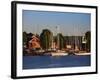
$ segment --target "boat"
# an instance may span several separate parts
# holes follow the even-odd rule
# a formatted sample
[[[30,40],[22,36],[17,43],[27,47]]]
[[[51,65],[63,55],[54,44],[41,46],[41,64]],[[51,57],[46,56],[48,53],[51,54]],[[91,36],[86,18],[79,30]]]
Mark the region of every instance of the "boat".
[[[69,54],[67,53],[51,53],[52,56],[67,56]]]

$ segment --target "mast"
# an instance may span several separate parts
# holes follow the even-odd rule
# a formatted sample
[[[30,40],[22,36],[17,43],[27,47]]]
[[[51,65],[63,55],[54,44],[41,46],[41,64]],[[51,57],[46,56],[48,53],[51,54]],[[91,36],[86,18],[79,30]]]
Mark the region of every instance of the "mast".
[[[54,37],[54,32],[52,30],[52,37],[51,38],[52,42],[51,40],[52,46],[51,44],[51,49],[54,49],[54,42],[53,35]]]
[[[58,26],[56,27],[57,29],[57,36],[58,34],[57,39],[57,44],[58,50],[60,46],[59,41],[59,30],[60,30]]]

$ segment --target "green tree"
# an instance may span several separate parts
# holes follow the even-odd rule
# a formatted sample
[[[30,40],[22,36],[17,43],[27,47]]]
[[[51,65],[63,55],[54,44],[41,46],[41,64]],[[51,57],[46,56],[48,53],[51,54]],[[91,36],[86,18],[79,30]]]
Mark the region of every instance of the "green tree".
[[[66,45],[64,37],[61,33],[58,33],[56,38],[56,42],[58,46],[58,47],[60,50],[66,47]]]
[[[27,40],[27,34],[24,30],[23,35],[23,44],[26,44]]]
[[[86,41],[86,50],[90,52],[91,50],[91,33],[92,32],[88,31],[85,33]]]
[[[29,46],[28,44],[29,42],[32,38],[33,34],[31,33],[27,33],[27,41],[26,44],[28,48]]]
[[[52,39],[53,35],[51,31],[47,29],[44,29],[40,35],[40,40],[42,49],[48,50],[47,49],[51,48],[52,43]]]

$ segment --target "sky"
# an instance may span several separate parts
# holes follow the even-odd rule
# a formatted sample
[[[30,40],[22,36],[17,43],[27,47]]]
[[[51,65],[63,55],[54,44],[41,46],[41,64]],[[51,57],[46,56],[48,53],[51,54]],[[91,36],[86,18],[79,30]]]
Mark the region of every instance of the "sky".
[[[91,21],[91,15],[88,13],[80,13],[76,12],[78,13],[68,12],[61,12],[45,11],[41,11],[27,10],[23,10],[22,15],[22,21],[23,31],[26,31],[27,33],[31,33],[30,32],[34,34],[36,34],[36,33],[40,35],[43,29],[49,29],[55,36],[57,33],[57,27],[59,27],[59,32],[63,34],[65,37],[65,35],[68,36],[80,36],[84,34],[85,32],[90,31]]]

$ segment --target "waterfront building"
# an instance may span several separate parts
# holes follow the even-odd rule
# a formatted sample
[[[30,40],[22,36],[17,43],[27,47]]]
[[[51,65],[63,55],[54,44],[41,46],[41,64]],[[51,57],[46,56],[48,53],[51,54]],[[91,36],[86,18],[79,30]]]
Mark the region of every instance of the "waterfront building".
[[[82,36],[67,36],[65,37],[66,41],[66,48],[78,49],[81,50],[82,48]]]
[[[29,49],[36,49],[41,48],[40,45],[40,39],[34,35],[33,35],[31,40],[30,40],[28,44],[29,44]]]

